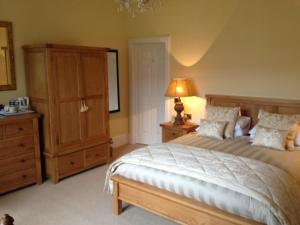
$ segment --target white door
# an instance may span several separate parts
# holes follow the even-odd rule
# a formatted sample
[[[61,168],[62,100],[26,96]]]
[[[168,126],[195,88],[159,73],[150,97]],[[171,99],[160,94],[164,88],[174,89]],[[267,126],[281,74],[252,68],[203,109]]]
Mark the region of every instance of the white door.
[[[161,143],[161,127],[158,125],[166,120],[166,100],[164,96],[168,81],[168,52],[167,43],[159,41],[158,42],[152,41],[148,41],[144,42],[140,41],[135,42],[133,40],[130,44],[130,71],[131,111],[131,143],[137,143],[148,144]]]

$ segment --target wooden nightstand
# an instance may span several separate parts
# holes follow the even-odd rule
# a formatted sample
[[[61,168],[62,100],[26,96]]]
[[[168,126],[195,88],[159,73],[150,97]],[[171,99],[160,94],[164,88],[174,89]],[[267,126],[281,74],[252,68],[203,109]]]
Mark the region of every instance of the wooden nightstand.
[[[162,140],[163,142],[167,142],[184,135],[188,133],[193,132],[199,127],[199,125],[192,123],[187,123],[183,125],[174,125],[173,123],[169,122],[165,123],[160,124],[161,128],[162,126]]]

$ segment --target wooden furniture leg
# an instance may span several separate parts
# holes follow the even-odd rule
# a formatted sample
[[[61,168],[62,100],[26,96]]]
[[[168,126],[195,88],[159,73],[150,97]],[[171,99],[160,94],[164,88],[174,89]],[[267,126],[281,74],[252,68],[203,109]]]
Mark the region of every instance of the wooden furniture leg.
[[[122,213],[122,200],[119,199],[119,183],[115,181],[113,181],[113,213],[116,215],[118,215]]]

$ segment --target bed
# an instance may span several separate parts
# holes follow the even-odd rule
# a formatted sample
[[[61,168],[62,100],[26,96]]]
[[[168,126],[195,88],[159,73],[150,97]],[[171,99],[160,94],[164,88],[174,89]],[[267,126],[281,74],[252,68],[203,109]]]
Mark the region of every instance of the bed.
[[[265,213],[263,220],[260,211],[266,210],[266,214],[270,213],[264,204],[254,203],[251,198],[245,198],[242,196],[237,196],[237,193],[224,187],[220,189],[213,183],[207,187],[207,183],[199,184],[203,191],[208,198],[200,201],[190,197],[190,193],[184,194],[186,192],[180,187],[180,183],[174,188],[159,188],[158,185],[150,185],[155,181],[140,179],[130,179],[138,168],[139,173],[143,173],[143,167],[134,167],[127,167],[125,172],[116,173],[110,178],[113,182],[113,213],[119,215],[122,211],[122,201],[140,207],[181,224],[188,224],[193,225],[199,224],[214,225],[218,224],[222,225],[237,224],[245,225],[264,224],[281,224],[278,219],[268,215],[266,220]],[[207,138],[200,138],[194,134],[188,134],[169,143],[175,150],[179,146],[188,146],[186,151],[195,152],[199,147],[207,151],[206,157],[210,157],[210,149],[214,150],[212,154],[227,154],[237,158],[240,156],[243,157],[261,161],[284,171],[295,178],[297,192],[300,182],[300,151],[284,153],[263,148],[250,146],[246,137],[238,140],[213,141]],[[300,102],[295,100],[286,100],[231,96],[207,95],[207,103],[216,106],[239,106],[243,115],[252,117],[252,127],[256,124],[259,109],[264,109],[270,112],[286,114],[300,114]],[[172,182],[173,179],[172,174],[165,174],[158,175],[156,170],[154,170],[152,176],[160,179],[164,182]],[[191,189],[194,185],[193,180],[185,178],[184,174],[182,174],[181,185],[190,186]],[[291,210],[291,217],[295,217],[291,223],[287,222],[286,224],[297,224],[298,214],[297,209]],[[227,197],[232,195],[232,199],[239,199],[231,205],[227,206],[226,201]],[[249,215],[247,208],[242,209],[247,204],[254,208],[254,212]],[[217,195],[225,196],[223,200],[213,199]],[[126,176],[127,171],[131,171],[131,176]],[[149,174],[149,169],[144,171]],[[238,165],[244,162],[237,162]],[[281,192],[288,195],[288,192]],[[298,208],[299,204],[293,207]]]

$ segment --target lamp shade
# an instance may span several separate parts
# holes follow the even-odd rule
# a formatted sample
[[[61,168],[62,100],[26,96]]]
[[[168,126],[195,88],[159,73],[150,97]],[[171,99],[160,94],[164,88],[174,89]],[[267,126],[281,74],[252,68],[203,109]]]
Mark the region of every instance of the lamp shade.
[[[169,85],[165,94],[166,97],[182,97],[195,96],[196,94],[196,92],[193,86],[192,85],[190,80],[184,79],[174,79],[170,81]]]

